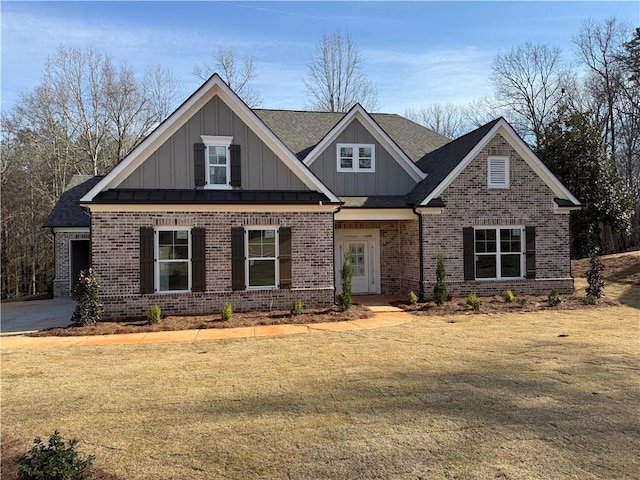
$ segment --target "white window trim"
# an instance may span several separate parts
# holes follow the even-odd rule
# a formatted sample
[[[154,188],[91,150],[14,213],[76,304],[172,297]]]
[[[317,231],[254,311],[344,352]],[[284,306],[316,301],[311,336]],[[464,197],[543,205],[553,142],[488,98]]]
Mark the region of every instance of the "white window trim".
[[[280,256],[279,247],[279,226],[271,225],[260,225],[256,226],[244,226],[244,248],[246,253],[245,258],[245,286],[246,290],[275,290],[279,289],[280,280],[279,263]],[[249,253],[249,247],[248,243],[249,231],[257,231],[271,230],[275,230],[275,257],[274,261],[275,265],[275,285],[271,286],[249,286],[249,264],[250,260]],[[251,257],[251,260],[271,260],[271,257]]]
[[[520,225],[490,225],[488,226],[478,226],[474,227],[474,277],[476,281],[517,280],[522,280],[526,278],[526,230],[524,226]],[[520,261],[520,269],[521,275],[518,277],[501,277],[501,257],[502,253],[500,247],[500,236],[499,229],[521,229]],[[492,253],[476,253],[476,230],[492,230],[496,230],[496,252]],[[493,278],[478,278],[476,271],[476,260],[478,255],[483,256],[496,256],[496,272],[497,276]],[[506,252],[503,254],[516,254],[516,252]]]
[[[192,238],[191,227],[169,226],[163,227],[154,227],[154,288],[156,293],[163,294],[187,293],[191,292],[192,286]],[[188,257],[186,260],[188,264],[188,290],[160,290],[160,264],[161,262],[159,258],[159,231],[188,231]],[[164,260],[163,263],[176,263],[186,261],[182,259],[178,261],[174,260]]]
[[[230,189],[232,188],[230,184],[231,180],[230,159],[230,155],[229,148],[234,138],[230,136],[216,136],[202,135],[201,138],[205,146],[205,189]],[[226,148],[227,155],[226,162],[226,184],[222,185],[212,184],[209,183],[210,178],[209,149],[211,147],[216,147],[221,146]]]
[[[336,147],[336,156],[337,172],[348,172],[371,173],[375,173],[375,144],[366,144],[344,143],[338,143]],[[359,148],[363,147],[371,148],[372,155],[371,158],[371,169],[360,168],[359,157]],[[341,167],[340,149],[343,147],[349,147],[353,149],[353,161],[352,168],[345,168]]]
[[[490,156],[487,160],[487,184],[489,189],[508,189],[510,186],[510,160],[508,156]],[[505,182],[497,183],[492,183],[492,170],[491,166],[493,161],[499,161],[504,162],[505,172]]]

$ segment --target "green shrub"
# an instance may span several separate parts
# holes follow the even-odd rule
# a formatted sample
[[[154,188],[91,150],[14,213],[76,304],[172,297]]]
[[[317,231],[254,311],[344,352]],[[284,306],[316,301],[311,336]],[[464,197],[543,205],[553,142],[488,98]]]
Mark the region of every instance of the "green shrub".
[[[475,311],[479,311],[482,306],[484,303],[483,301],[479,299],[475,293],[471,293],[467,298],[467,302],[466,303],[472,307]]]
[[[147,313],[147,319],[149,324],[151,325],[159,323],[161,320],[161,308],[157,305],[152,305],[154,306],[150,307]]]
[[[231,304],[227,302],[223,306],[222,310],[221,311],[221,317],[223,321],[228,321],[232,319],[233,311]]]
[[[418,299],[418,296],[412,291],[410,291],[408,295],[408,303],[412,305],[417,303]]]
[[[590,305],[597,305],[599,302],[599,298],[593,295],[587,295],[584,300],[584,303]]]
[[[560,304],[563,300],[556,289],[553,289],[549,292],[548,297],[548,302],[550,306],[556,306]]]
[[[524,306],[525,305],[528,303],[528,299],[524,297],[517,297],[515,301],[520,305]]]
[[[304,306],[303,303],[301,299],[296,299],[292,305],[291,308],[291,314],[295,316],[302,314]]]
[[[602,297],[605,283],[603,277],[604,266],[597,255],[594,253],[590,259],[590,267],[586,274],[588,285],[586,289],[587,296],[592,296],[598,299]]]
[[[506,303],[513,303],[516,301],[516,297],[515,296],[511,290],[507,290],[504,295],[504,299]]]
[[[446,279],[446,271],[443,252],[440,252],[437,263],[436,272],[436,282],[434,288],[434,300],[437,305],[443,305],[447,301],[448,297],[448,291]]]
[[[94,276],[93,270],[91,269],[81,271],[78,282],[74,288],[72,294],[73,299],[77,302],[71,320],[74,324],[84,326],[89,325],[93,325],[102,320],[103,310],[103,305],[99,303],[99,298],[98,294],[99,286]]]
[[[342,311],[346,311],[351,307],[353,302],[352,289],[352,278],[351,255],[350,249],[345,252],[343,266],[341,271],[342,289],[342,293],[337,295],[337,303]]]
[[[73,439],[66,443],[57,430],[49,438],[47,445],[38,437],[34,439],[34,446],[27,455],[21,456],[18,460],[18,478],[25,480],[76,480],[82,478],[85,470],[94,460],[95,456],[88,456],[83,459],[75,449],[78,440]]]

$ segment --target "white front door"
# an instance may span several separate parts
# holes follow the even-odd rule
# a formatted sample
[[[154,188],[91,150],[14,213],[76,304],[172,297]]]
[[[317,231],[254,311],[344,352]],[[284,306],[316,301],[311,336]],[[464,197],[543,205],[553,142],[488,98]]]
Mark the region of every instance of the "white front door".
[[[336,230],[336,248],[335,257],[336,287],[337,294],[342,291],[342,284],[341,273],[346,252],[350,250],[351,256],[352,278],[352,294],[373,294],[380,293],[379,241],[379,230]]]

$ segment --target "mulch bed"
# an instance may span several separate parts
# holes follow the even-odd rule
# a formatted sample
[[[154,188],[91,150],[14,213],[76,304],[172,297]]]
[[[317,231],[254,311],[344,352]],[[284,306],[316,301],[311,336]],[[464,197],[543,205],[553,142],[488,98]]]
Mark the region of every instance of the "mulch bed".
[[[507,303],[502,296],[479,297],[483,304],[478,311],[466,303],[466,298],[453,298],[440,307],[433,302],[410,304],[403,302],[397,302],[393,304],[409,313],[419,316],[448,316],[464,314],[486,314],[509,313],[519,313],[549,310],[570,310],[618,305],[618,301],[602,297],[597,305],[586,305],[584,295],[561,295],[562,301],[559,305],[550,306],[546,296],[524,295],[517,297],[526,299],[526,303],[522,304],[517,302]]]
[[[243,313],[235,312],[229,321],[222,321],[219,313],[203,316],[169,316],[162,319],[160,323],[153,325],[149,325],[146,319],[134,318],[115,321],[100,322],[94,326],[72,326],[46,329],[29,334],[29,336],[76,336],[133,333],[197,329],[230,328],[266,325],[303,324],[346,321],[372,317],[373,313],[366,306],[355,305],[346,312],[340,311],[338,307],[311,309],[305,309],[303,314],[294,316],[288,311],[250,312]]]
[[[624,254],[617,254],[604,256],[600,258],[604,266],[603,274],[605,281],[615,282],[640,285],[640,252],[631,252]],[[572,275],[576,278],[580,277],[584,278],[589,268],[589,258],[572,260]]]

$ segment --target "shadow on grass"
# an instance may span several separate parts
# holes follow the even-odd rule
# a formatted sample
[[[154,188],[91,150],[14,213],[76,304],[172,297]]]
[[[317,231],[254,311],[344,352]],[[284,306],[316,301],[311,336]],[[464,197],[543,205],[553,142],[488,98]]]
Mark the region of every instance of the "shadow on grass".
[[[634,285],[618,284],[617,287],[622,289],[621,293],[617,295],[618,301],[623,304],[640,310],[640,285]]]

